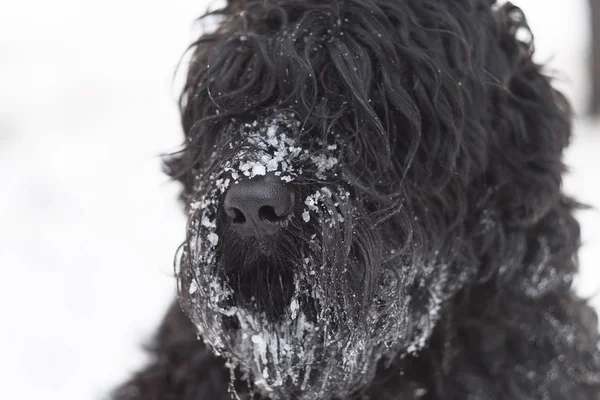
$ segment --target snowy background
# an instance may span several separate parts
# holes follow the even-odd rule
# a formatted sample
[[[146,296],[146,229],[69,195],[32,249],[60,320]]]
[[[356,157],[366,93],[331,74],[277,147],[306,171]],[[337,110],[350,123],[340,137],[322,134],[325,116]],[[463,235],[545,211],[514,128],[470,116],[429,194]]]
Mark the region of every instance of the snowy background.
[[[185,222],[176,200],[178,188],[160,173],[159,153],[175,149],[182,138],[175,103],[177,85],[172,78],[178,59],[195,36],[193,22],[206,8],[207,1],[75,0],[5,2],[0,13],[0,209],[0,375],[2,379],[2,399],[102,399],[108,390],[146,360],[139,345],[150,336],[173,296],[172,259],[176,248],[183,238]],[[560,72],[558,85],[569,95],[579,112],[584,108],[587,87],[586,66],[589,22],[585,0],[555,0],[514,0],[526,10],[537,39],[538,57]],[[572,170],[565,182],[565,189],[585,202],[600,207],[600,139],[599,124],[578,117],[575,142],[565,157]],[[583,225],[582,274],[578,282],[581,293],[592,296],[600,287],[600,271],[595,267],[600,256],[600,211],[588,211],[578,215]]]

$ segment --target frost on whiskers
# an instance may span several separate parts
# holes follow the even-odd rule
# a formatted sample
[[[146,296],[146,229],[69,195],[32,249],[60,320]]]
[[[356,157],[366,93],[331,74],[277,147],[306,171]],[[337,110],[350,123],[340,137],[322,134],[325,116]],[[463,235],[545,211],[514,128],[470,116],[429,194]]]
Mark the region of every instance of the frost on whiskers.
[[[365,312],[359,316],[354,314],[347,304],[353,301],[352,297],[332,299],[336,292],[326,285],[348,278],[346,272],[352,265],[339,265],[336,241],[345,224],[353,225],[351,194],[339,187],[319,186],[318,181],[333,176],[338,165],[338,146],[319,143],[321,151],[316,153],[301,146],[297,140],[302,127],[291,114],[281,113],[258,121],[241,125],[239,138],[243,143],[236,144],[235,158],[225,161],[223,167],[198,184],[199,198],[192,206],[187,239],[180,259],[180,294],[188,304],[186,308],[205,343],[217,354],[226,358],[231,369],[239,368],[253,383],[252,389],[272,398],[307,400],[344,396],[369,383],[374,375],[379,361],[418,351],[424,346],[439,316],[439,309],[446,295],[443,291],[446,266],[431,260],[388,258],[376,283],[375,296],[364,306]],[[270,172],[287,182],[305,179],[307,174],[317,185],[302,201],[303,210],[295,217],[319,227],[320,231],[312,235],[293,269],[293,293],[283,315],[278,319],[269,318],[251,303],[242,305],[235,303],[234,290],[221,272],[217,218],[221,199],[228,187],[243,179],[257,179]],[[417,285],[430,296],[418,300],[420,307],[416,312],[409,290]]]

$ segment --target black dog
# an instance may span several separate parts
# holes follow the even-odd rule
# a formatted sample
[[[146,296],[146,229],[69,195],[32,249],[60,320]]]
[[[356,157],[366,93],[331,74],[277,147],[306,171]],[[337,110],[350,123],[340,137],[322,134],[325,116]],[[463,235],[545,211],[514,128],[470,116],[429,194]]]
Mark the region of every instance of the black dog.
[[[171,308],[153,346],[156,361],[115,393],[114,398],[151,400],[248,399],[600,399],[600,356],[596,314],[572,289],[580,229],[572,214],[579,204],[561,194],[562,152],[571,138],[570,107],[532,60],[533,41],[523,14],[516,6],[485,0],[239,0],[210,15],[220,21],[215,32],[203,35],[195,44],[181,103],[186,142],[182,151],[167,158],[167,172],[184,184],[183,198],[189,217],[187,237],[177,257],[180,307]]]

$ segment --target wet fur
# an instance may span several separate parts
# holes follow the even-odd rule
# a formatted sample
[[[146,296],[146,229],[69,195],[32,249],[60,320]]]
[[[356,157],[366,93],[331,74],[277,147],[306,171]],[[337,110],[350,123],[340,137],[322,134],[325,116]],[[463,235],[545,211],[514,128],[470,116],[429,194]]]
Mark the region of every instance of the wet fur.
[[[372,382],[349,397],[359,399],[555,399],[584,400],[600,398],[600,359],[596,313],[572,291],[572,281],[577,271],[579,227],[572,213],[580,206],[561,192],[562,152],[571,138],[570,106],[533,61],[533,42],[522,12],[510,4],[499,6],[485,0],[324,0],[233,1],[213,15],[222,21],[215,33],[203,35],[195,44],[181,103],[183,127],[187,138],[182,151],[167,158],[167,172],[184,185],[182,197],[188,209],[197,195],[197,181],[212,153],[225,159],[222,136],[233,120],[248,121],[271,110],[291,110],[299,117],[310,140],[344,142],[344,184],[349,186],[374,234],[411,244],[403,253],[424,258],[434,254],[449,265],[450,276],[439,319],[423,350],[397,358],[391,365],[380,366]],[[196,329],[176,304],[169,311],[150,350],[155,356],[153,363],[114,393],[113,399],[168,400],[227,399],[230,376],[224,360],[217,357],[197,339]],[[354,273],[367,278],[363,287],[341,289],[361,292],[366,300],[376,294],[375,280],[386,249],[370,239],[362,249],[364,261]],[[241,398],[252,398],[239,370],[235,384]]]

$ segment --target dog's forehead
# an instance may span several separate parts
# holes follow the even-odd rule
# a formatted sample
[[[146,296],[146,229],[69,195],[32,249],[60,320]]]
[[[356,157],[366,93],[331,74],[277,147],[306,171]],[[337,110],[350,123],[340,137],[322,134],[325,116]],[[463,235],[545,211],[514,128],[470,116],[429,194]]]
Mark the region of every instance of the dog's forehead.
[[[249,122],[240,123],[234,120],[232,122],[233,128],[246,136],[254,136],[258,135],[273,138],[277,135],[284,134],[297,134],[301,129],[301,122],[299,117],[294,112],[285,110],[276,110],[261,115],[259,114],[256,118]]]

